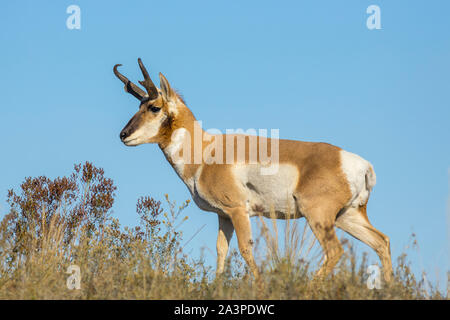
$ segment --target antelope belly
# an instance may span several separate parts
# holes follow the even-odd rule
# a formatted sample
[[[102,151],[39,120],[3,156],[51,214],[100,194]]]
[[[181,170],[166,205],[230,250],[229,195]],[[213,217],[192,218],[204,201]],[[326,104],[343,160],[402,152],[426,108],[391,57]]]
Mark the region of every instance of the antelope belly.
[[[240,165],[235,167],[235,175],[247,198],[247,204],[249,212],[251,216],[261,214],[270,218],[271,211],[276,213],[277,218],[284,218],[291,217],[297,214],[294,193],[298,183],[299,173],[296,166],[289,164],[279,164],[278,170],[274,174],[266,175],[261,174],[261,165]]]

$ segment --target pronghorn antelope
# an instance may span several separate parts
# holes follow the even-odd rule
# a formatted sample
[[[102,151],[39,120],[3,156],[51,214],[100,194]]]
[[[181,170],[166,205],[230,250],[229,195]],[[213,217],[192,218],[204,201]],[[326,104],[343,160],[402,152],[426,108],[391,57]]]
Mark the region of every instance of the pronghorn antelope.
[[[256,215],[270,216],[273,211],[279,219],[305,217],[324,252],[324,260],[316,275],[323,278],[333,269],[343,253],[343,249],[336,235],[334,225],[365,243],[375,250],[382,262],[385,280],[390,282],[392,275],[389,238],[372,226],[368,219],[366,208],[371,190],[375,184],[376,178],[372,165],[359,156],[326,143],[317,143],[257,137],[260,142],[264,140],[269,146],[268,151],[272,151],[274,144],[278,149],[278,169],[272,174],[261,174],[260,170],[264,165],[261,157],[257,151],[256,161],[249,161],[251,151],[248,145],[256,137],[248,135],[211,135],[203,131],[196,119],[179,94],[173,90],[166,78],[160,73],[160,90],[155,86],[142,62],[137,59],[145,80],[138,82],[146,89],[146,93],[116,70],[119,65],[114,65],[114,73],[125,85],[125,90],[140,101],[139,109],[120,133],[120,138],[126,146],[135,146],[146,143],[157,143],[172,166],[188,188],[196,204],[203,210],[218,213],[217,262],[217,275],[222,273],[232,233],[236,231],[240,251],[256,279],[259,274],[253,256],[250,217]],[[235,161],[234,152],[238,151],[234,140],[245,139],[245,161]],[[198,151],[190,138],[197,132],[208,137],[209,144],[203,144]],[[232,150],[232,160],[225,163],[210,161],[221,151]],[[192,161],[191,154],[196,159],[198,152],[203,155],[213,141],[224,150],[210,150],[209,157],[201,157],[199,161]]]

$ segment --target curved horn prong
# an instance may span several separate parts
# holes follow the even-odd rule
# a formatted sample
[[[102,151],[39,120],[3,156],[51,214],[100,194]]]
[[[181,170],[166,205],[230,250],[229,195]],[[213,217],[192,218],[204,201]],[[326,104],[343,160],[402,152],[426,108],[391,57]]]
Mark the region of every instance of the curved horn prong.
[[[150,99],[152,100],[157,98],[159,93],[156,87],[150,77],[148,72],[147,71],[140,58],[138,58],[138,62],[141,70],[144,77],[144,81],[139,81],[139,83],[143,86],[144,86],[148,93]]]
[[[138,99],[141,100],[146,96],[146,93],[136,85],[118,71],[117,68],[122,65],[120,64],[116,64],[113,69],[114,73],[125,85],[124,90],[125,88],[125,91],[131,94]]]

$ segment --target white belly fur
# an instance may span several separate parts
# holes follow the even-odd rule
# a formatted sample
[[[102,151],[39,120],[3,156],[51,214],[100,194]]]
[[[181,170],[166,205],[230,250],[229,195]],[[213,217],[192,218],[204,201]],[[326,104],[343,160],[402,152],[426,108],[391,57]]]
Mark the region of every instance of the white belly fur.
[[[265,216],[270,217],[270,213],[274,211],[280,219],[288,216],[293,216],[297,214],[295,200],[293,196],[299,177],[298,169],[294,166],[289,164],[280,164],[278,172],[272,175],[261,175],[261,170],[260,165],[236,165],[234,169],[234,173],[239,185],[246,196],[247,200],[247,206],[250,216],[263,214]]]

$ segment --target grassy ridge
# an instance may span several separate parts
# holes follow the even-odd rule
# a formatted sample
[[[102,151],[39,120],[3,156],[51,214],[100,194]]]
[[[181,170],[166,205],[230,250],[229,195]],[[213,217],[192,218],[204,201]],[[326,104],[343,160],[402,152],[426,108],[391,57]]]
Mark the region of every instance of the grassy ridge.
[[[382,288],[370,290],[367,285],[367,262],[364,255],[359,259],[350,244],[333,275],[324,280],[313,280],[312,264],[318,264],[318,257],[311,254],[314,241],[307,231],[299,232],[295,221],[288,221],[284,234],[285,242],[281,251],[278,241],[276,223],[270,229],[266,221],[260,218],[261,234],[256,240],[255,251],[260,256],[261,280],[256,282],[249,277],[245,265],[237,252],[232,250],[227,259],[225,274],[215,280],[212,268],[206,267],[203,259],[191,260],[183,251],[183,236],[179,229],[184,220],[183,209],[188,205],[188,201],[178,206],[166,197],[167,205],[165,210],[160,202],[148,197],[138,199],[136,210],[140,218],[140,225],[132,228],[121,226],[118,220],[110,217],[110,210],[114,202],[116,188],[112,180],[105,177],[102,169],[95,168],[91,163],[75,166],[72,176],[51,180],[45,177],[27,178],[21,186],[19,194],[10,189],[8,196],[10,210],[0,223],[0,299],[448,299],[448,292],[445,297],[432,286],[425,292],[423,283],[418,282],[411,271],[405,254],[398,257],[394,267],[394,280],[392,284],[383,284]],[[81,289],[69,290],[67,284],[70,274],[66,273],[70,265],[79,266],[81,273],[80,283]]]

